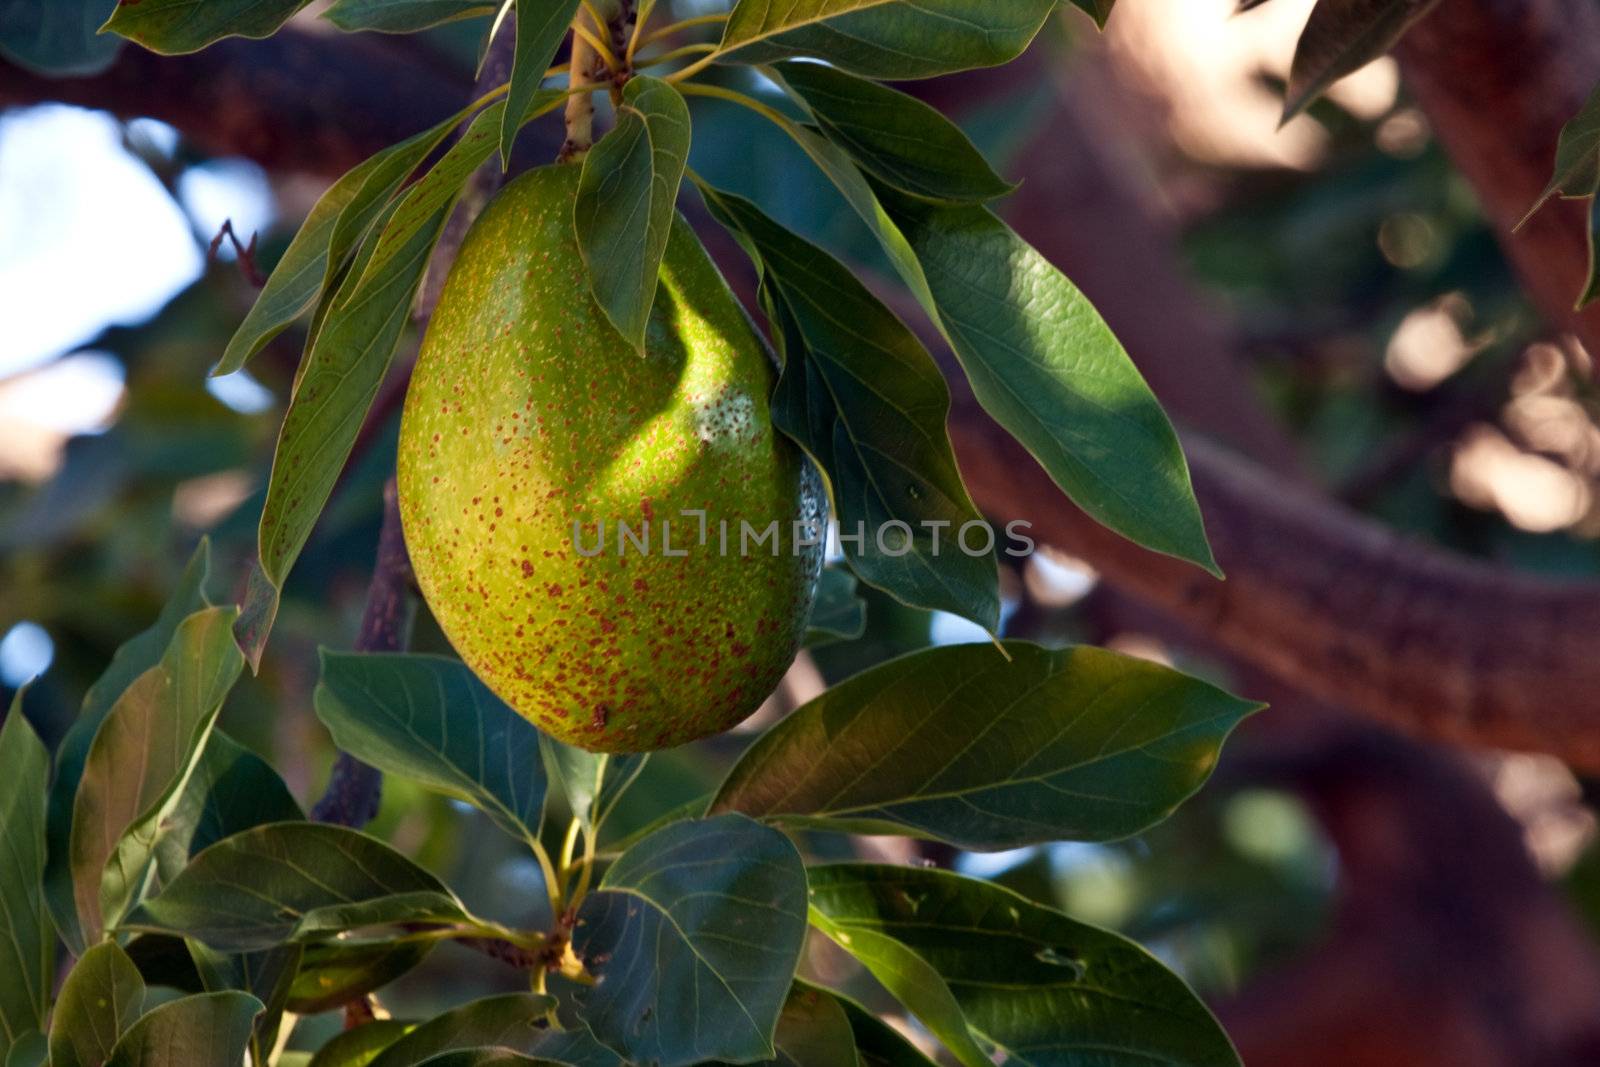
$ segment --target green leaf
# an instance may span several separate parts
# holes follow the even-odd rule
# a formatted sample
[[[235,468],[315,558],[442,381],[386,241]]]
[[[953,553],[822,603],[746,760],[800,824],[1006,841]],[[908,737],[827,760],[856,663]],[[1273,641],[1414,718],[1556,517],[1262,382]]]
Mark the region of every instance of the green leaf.
[[[422,1067],[556,1067],[546,1060],[531,1058],[504,1048],[483,1048],[452,1050],[427,1059]]]
[[[347,31],[372,30],[391,33],[410,33],[455,20],[494,13],[497,5],[481,0],[337,0],[324,14],[339,29]]]
[[[796,56],[809,56],[824,60],[844,70],[867,77],[893,79],[920,78],[1009,62],[1026,48],[1056,6],[1057,0],[1009,0],[1005,3],[964,0],[741,0],[731,13],[720,46],[720,57],[733,62],[760,63]]]
[[[1026,1067],[1074,1067],[1085,1062],[1132,1067],[1153,1062],[1185,1067],[1238,1067],[1239,1059],[1218,1023],[1185,983],[1141,947],[1115,934],[1076,921],[998,886],[938,870],[841,863],[811,870],[812,922],[864,965],[943,1040],[949,1040],[917,1002],[953,999],[974,1038],[997,1049],[1004,1062]]]
[[[579,1013],[598,1039],[628,1059],[678,1067],[714,1058],[741,1063],[774,1056],[773,1033],[788,991],[805,935],[805,871],[792,843],[782,834],[737,815],[671,824],[643,839],[609,867],[599,887],[581,904],[573,948],[599,982],[577,994]]]
[[[383,987],[411,970],[425,959],[433,948],[433,942],[380,941],[374,942],[331,941],[306,945],[287,1001],[287,1010],[303,1015],[331,1010]]]
[[[0,0],[0,57],[34,71],[57,76],[88,76],[105,70],[116,56],[122,42],[115,37],[97,36],[97,30],[114,8],[116,0],[52,0],[42,3],[37,0]]]
[[[120,1037],[142,1013],[146,985],[132,961],[116,943],[108,942],[93,946],[80,957],[65,980],[52,1013],[49,1035],[50,1067],[99,1067],[106,1063]]]
[[[159,879],[169,883],[194,855],[225,837],[266,823],[300,821],[305,816],[279,775],[261,758],[215,729],[207,741],[199,762],[167,820],[156,852]]]
[[[480,999],[441,1014],[418,1026],[402,1038],[390,1045],[372,1062],[371,1067],[415,1067],[444,1051],[495,1046],[528,1054],[549,1031],[545,1027],[546,1017],[556,1003],[552,997],[529,993],[514,993]]]
[[[37,1031],[29,1031],[19,1036],[12,1044],[9,1052],[3,1061],[5,1067],[46,1067],[49,1053],[48,1042],[44,1035]]]
[[[274,587],[280,587],[334,487],[366,414],[388,369],[431,254],[469,175],[493,153],[504,105],[498,102],[479,113],[457,143],[406,193],[376,238],[364,267],[353,269],[340,288],[306,358],[280,432],[260,525],[260,557],[264,574]]]
[[[659,79],[642,75],[627,82],[614,129],[586,154],[574,209],[575,231],[595,299],[615,327],[638,351],[643,351],[645,332],[656,291],[660,266],[674,218],[674,206],[686,163],[691,137],[688,107],[677,89]]]
[[[500,152],[503,168],[509,167],[513,142],[522,125],[522,118],[539,90],[545,71],[549,68],[578,8],[580,0],[516,0],[514,57],[500,137]]]
[[[78,922],[69,854],[75,798],[93,739],[113,704],[139,676],[160,662],[182,621],[208,605],[204,590],[209,573],[209,542],[202,538],[154,625],[119,647],[106,670],[87,691],[79,714],[57,748],[55,776],[51,787],[47,824],[49,844],[45,877],[46,900],[59,935],[72,953],[81,956],[86,944]]]
[[[574,817],[578,819],[587,834],[596,835],[616,802],[642,771],[648,759],[648,754],[613,754],[592,752],[565,744],[540,731],[539,738],[546,773],[565,798]]]
[[[235,608],[211,608],[196,612],[179,625],[161,662],[140,675],[116,702],[93,739],[76,796],[69,849],[79,923],[87,940],[97,941],[106,925],[115,923],[142,890],[164,822],[175,807],[192,772],[224,700],[243,668],[243,658],[232,636]]]
[[[804,447],[828,474],[842,531],[864,534],[860,541],[840,539],[851,567],[863,579],[911,605],[965,615],[992,632],[999,627],[998,570],[992,536],[981,554],[972,555],[957,545],[958,530],[983,521],[963,485],[946,429],[950,393],[938,367],[914,335],[836,259],[781,227],[743,198],[701,187],[711,211],[746,237],[764,270],[764,291],[785,362],[771,401],[774,424]]]
[[[1216,762],[1223,739],[1256,706],[1161,665],[1084,645],[1051,651],[1023,641],[1007,641],[1003,654],[988,643],[938,647],[906,655],[849,679],[789,715],[750,747],[731,772],[710,809],[853,832],[899,834],[947,842],[970,850],[994,850],[1065,839],[1103,841],[1135,834],[1164,818],[1203,784]]]
[[[313,1056],[308,1067],[366,1067],[386,1048],[401,1038],[413,1028],[412,1024],[392,1019],[381,1019],[344,1031],[331,1039]]]
[[[903,199],[889,206],[894,220],[917,259],[937,318],[983,407],[1030,452],[1077,505],[1103,525],[1148,548],[1194,562],[1220,576],[1209,547],[1178,438],[1157,401],[1116,337],[1079,289],[984,206],[937,207]]]
[[[230,991],[185,997],[156,1007],[137,1021],[118,1042],[106,1067],[189,1067],[203,1064],[207,1067],[242,1067],[251,1032],[252,1020],[263,1009],[260,1002],[248,994]]]
[[[251,1025],[250,1047],[263,1053],[275,1047],[283,1016],[303,951],[301,944],[286,945],[251,953],[227,955],[191,939],[187,944],[206,992],[236,991],[252,995],[262,1005]],[[265,1054],[254,1057],[255,1061],[265,1063]]]
[[[761,1062],[761,1067],[860,1067],[853,1032],[841,1004],[827,991],[797,980],[786,999],[775,1033],[776,1057]]]
[[[45,826],[49,755],[21,710],[25,687],[16,693],[0,731],[0,857],[0,966],[0,1032],[0,1064],[4,1062],[26,1033],[44,1031],[54,979],[55,938],[49,922],[42,892],[46,852]]]
[[[776,65],[778,78],[803,101],[825,135],[843,147],[862,169],[884,183],[910,195],[935,201],[981,202],[1008,194],[1016,187],[997,175],[965,134],[939,112],[911,95],[822,64],[811,62],[786,62]]]
[[[344,827],[309,823],[273,823],[237,834],[206,849],[154,899],[147,901],[130,915],[123,928],[187,935],[223,951],[253,951],[287,942],[325,939],[359,927],[403,923],[448,923],[473,921],[442,882],[382,842]]]
[[[283,254],[249,312],[231,338],[212,376],[236,372],[282,330],[313,308],[360,237],[366,232],[406,179],[471,111],[470,107],[423,132],[383,150],[346,172],[317,201]]]
[[[1099,28],[1104,28],[1115,4],[1115,0],[1070,0],[1070,2],[1091,16]]]
[[[197,51],[220,39],[231,36],[263,38],[271,35],[310,0],[119,0],[118,5],[101,29],[132,40],[157,53],[172,55]]]
[[[537,843],[546,787],[537,728],[505,705],[461,661],[435,656],[392,654],[345,654],[325,650],[321,653],[322,675],[314,696],[315,709],[341,749],[385,772],[411,779],[482,809],[506,832],[532,846]]]
[[[1385,54],[1415,22],[1428,13],[1439,0],[1318,0],[1298,41],[1290,73],[1282,122],[1292,119],[1335,82]]]
[[[842,994],[834,993],[834,997],[843,1008],[853,1032],[861,1067],[934,1067],[933,1061],[897,1030],[859,1004]]]
[[[847,568],[836,566],[830,566],[823,569],[807,626],[806,644],[810,646],[838,639],[853,640],[863,636],[866,624],[866,604],[856,591],[856,578]]]
[[[1576,310],[1581,310],[1600,296],[1600,252],[1596,252],[1600,244],[1600,199],[1591,199],[1589,211],[1589,224],[1586,234],[1588,257],[1588,274],[1584,289],[1575,305]]]

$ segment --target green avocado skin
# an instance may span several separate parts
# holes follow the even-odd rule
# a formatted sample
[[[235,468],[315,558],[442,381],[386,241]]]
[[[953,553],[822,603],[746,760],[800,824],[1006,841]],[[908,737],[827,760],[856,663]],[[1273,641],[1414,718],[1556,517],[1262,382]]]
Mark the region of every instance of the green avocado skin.
[[[526,173],[501,190],[469,232],[431,319],[406,399],[399,442],[398,487],[405,539],[420,587],[441,628],[468,666],[508,705],[560,740],[596,751],[630,752],[669,747],[723,731],[745,718],[775,687],[800,646],[822,562],[820,546],[795,549],[795,520],[825,520],[826,496],[814,466],[770,424],[767,399],[774,373],[764,345],[686,222],[674,220],[642,356],[617,333],[591,296],[571,222],[580,168],[557,164]],[[776,519],[781,543],[753,540]],[[753,533],[741,552],[741,522]],[[648,523],[648,553],[637,547]]]

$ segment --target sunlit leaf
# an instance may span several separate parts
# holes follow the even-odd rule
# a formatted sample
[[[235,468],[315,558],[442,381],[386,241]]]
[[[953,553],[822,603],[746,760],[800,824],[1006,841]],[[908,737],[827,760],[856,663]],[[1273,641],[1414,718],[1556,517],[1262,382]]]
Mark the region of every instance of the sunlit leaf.
[[[674,823],[646,837],[617,860],[581,906],[573,946],[598,983],[577,993],[579,1013],[598,1039],[628,1059],[678,1067],[712,1059],[742,1062],[774,1056],[773,1035],[803,945],[805,924],[805,870],[789,839],[740,815]]]
[[[434,946],[432,942],[383,941],[354,943],[336,940],[306,945],[289,995],[287,1009],[298,1014],[312,1014],[333,1009],[383,987],[411,970],[426,958]]]
[[[250,1036],[252,1020],[263,1009],[260,1002],[247,994],[231,991],[185,997],[156,1007],[135,1022],[117,1043],[106,1067],[174,1067],[205,1064],[209,1067],[242,1067]]]
[[[721,43],[721,52],[733,62],[760,63],[796,56],[811,56],[866,77],[898,79],[917,78],[1009,62],[1024,50],[1056,6],[1057,0],[894,0],[741,0],[731,13]]]
[[[121,0],[101,29],[132,40],[155,52],[170,55],[194,52],[222,38],[232,36],[263,38],[271,35],[310,0]]]
[[[1297,43],[1286,93],[1283,122],[1295,116],[1335,82],[1385,54],[1412,25],[1436,5],[1439,0],[1318,0]]]
[[[857,959],[946,1043],[950,1020],[939,1026],[917,1004],[923,999],[954,1001],[974,1041],[993,1046],[997,1054],[968,1066],[1001,1061],[1026,1067],[1074,1067],[1087,1061],[1109,1065],[1171,1064],[1175,1067],[1239,1067],[1238,1057],[1216,1020],[1183,981],[1141,947],[1113,933],[1082,924],[998,886],[938,870],[861,864],[819,866],[811,871],[812,918],[817,927]]]
[[[348,654],[322,651],[322,676],[314,697],[316,711],[340,748],[385,772],[416,780],[433,789],[472,804],[486,812],[502,829],[530,845],[537,840],[546,787],[537,728],[504,704],[461,661],[435,656],[390,654]]]
[[[126,953],[113,942],[94,945],[78,959],[63,984],[52,1013],[48,1044],[51,1067],[103,1067],[120,1037],[141,1014],[146,990],[144,981]]]
[[[43,878],[46,855],[45,821],[49,755],[22,712],[24,690],[17,691],[0,732],[0,858],[0,944],[0,1016],[0,1064],[26,1033],[44,1031],[54,980],[55,939],[43,900]]]
[[[1165,817],[1201,786],[1215,765],[1223,739],[1256,706],[1159,664],[1087,646],[1050,650],[1022,641],[1007,641],[1004,654],[987,644],[936,647],[895,659],[835,686],[774,726],[736,764],[710,809],[868,833],[902,834],[945,841],[966,849],[995,850],[1058,840],[1108,840],[1135,834]]]
[[[454,20],[493,13],[497,5],[483,0],[335,0],[324,16],[341,29],[348,31],[371,30],[394,33],[409,33]]]
[[[116,922],[136,897],[149,870],[164,821],[177,804],[225,698],[243,668],[243,658],[233,639],[234,608],[209,608],[191,615],[178,626],[160,663],[141,674],[116,702],[93,739],[75,801],[70,847],[75,899],[81,928],[88,941],[98,940],[104,925]]]
[[[773,423],[804,446],[828,474],[841,529],[841,543],[852,569],[863,579],[913,606],[962,614],[993,632],[999,625],[998,571],[993,538],[964,488],[945,427],[950,401],[945,379],[917,338],[835,258],[776,224],[746,199],[701,187],[712,212],[744,236],[764,270],[764,292],[784,356],[784,366],[772,398]],[[983,528],[988,543],[969,553],[957,539],[969,523]]]
[[[861,168],[879,180],[908,194],[936,201],[979,202],[1003,196],[1016,187],[997,175],[963,132],[934,108],[914,97],[871,80],[818,63],[785,61],[775,67],[780,80],[804,102],[825,135],[846,149]]]
[[[516,0],[514,57],[500,136],[500,153],[503,166],[508,167],[513,143],[530,103],[538,92],[545,72],[550,66],[579,6],[579,0]]]
[[[132,912],[123,927],[190,936],[222,951],[253,951],[286,942],[325,939],[359,927],[403,923],[446,923],[471,921],[459,902],[438,879],[379,840],[339,826],[308,823],[272,823],[232,836],[206,849],[157,896]]]
[[[660,266],[674,218],[674,206],[685,167],[691,138],[689,111],[679,91],[662,80],[642,75],[627,82],[615,128],[586,154],[574,209],[575,230],[595,299],[624,338],[642,353],[645,333],[657,287]]]

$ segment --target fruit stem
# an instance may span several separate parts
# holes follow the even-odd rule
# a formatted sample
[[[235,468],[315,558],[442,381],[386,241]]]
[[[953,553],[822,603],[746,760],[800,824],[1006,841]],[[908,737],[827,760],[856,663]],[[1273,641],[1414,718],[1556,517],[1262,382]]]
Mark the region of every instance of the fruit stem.
[[[658,55],[647,57],[640,64],[640,68],[647,68],[659,65],[697,53],[716,52],[718,45],[710,43],[697,43],[683,46]]]

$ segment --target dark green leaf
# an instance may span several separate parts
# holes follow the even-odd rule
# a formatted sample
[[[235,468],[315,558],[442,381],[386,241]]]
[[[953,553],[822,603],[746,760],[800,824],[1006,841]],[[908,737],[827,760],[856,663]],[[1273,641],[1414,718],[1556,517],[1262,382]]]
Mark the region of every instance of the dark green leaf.
[[[779,226],[745,199],[701,187],[712,212],[746,237],[764,269],[764,290],[784,356],[784,367],[771,401],[774,424],[805,447],[829,476],[847,560],[861,578],[914,606],[958,613],[993,631],[999,626],[998,568],[992,539],[977,556],[958,547],[957,532],[983,520],[966,493],[945,428],[950,396],[942,374],[916,337],[835,258]]]
[[[366,1067],[386,1048],[412,1030],[411,1024],[391,1019],[383,1019],[364,1024],[338,1034],[324,1045],[312,1058],[308,1067]]]
[[[860,637],[866,630],[866,604],[856,591],[856,578],[848,569],[831,565],[823,570],[807,627],[806,645],[814,645],[837,639],[852,640]]]
[[[157,847],[158,874],[162,883],[170,882],[195,854],[224,838],[265,823],[299,821],[305,816],[279,775],[264,760],[215,729],[208,739],[199,762],[168,819]]]
[[[132,961],[116,943],[108,942],[93,946],[79,958],[63,984],[52,1013],[49,1041],[50,1067],[99,1067],[106,1063],[120,1037],[142,1013],[146,985]]]
[[[596,753],[564,744],[541,732],[539,738],[546,773],[566,799],[569,809],[589,834],[596,834],[615,803],[642,771],[649,754],[618,754]]]
[[[211,608],[196,612],[179,625],[161,663],[141,674],[116,702],[93,739],[75,802],[70,846],[71,864],[80,928],[90,941],[98,940],[104,927],[117,921],[142,890],[164,822],[176,806],[224,700],[243,668],[243,658],[232,636],[235,608]]]
[[[421,1067],[558,1067],[543,1059],[534,1059],[507,1049],[490,1047],[484,1048],[452,1050],[430,1058]]]
[[[188,946],[205,990],[209,992],[237,991],[250,994],[263,1005],[251,1025],[251,1045],[255,1050],[270,1050],[274,1048],[290,993],[303,953],[302,945],[286,945],[251,953],[230,955],[219,952],[197,941],[189,941]],[[265,1062],[266,1056],[256,1056],[256,1062]]]
[[[104,71],[116,55],[122,41],[112,36],[97,36],[97,29],[115,8],[115,0],[0,0],[0,57],[44,74],[86,76]]]
[[[45,882],[47,903],[60,938],[75,955],[81,955],[86,945],[78,921],[69,856],[74,802],[93,738],[113,705],[134,680],[161,661],[182,621],[208,605],[204,590],[209,572],[209,542],[202,538],[154,625],[119,647],[106,670],[87,691],[79,715],[57,748],[55,777],[51,787],[47,822],[49,843]]]
[[[645,331],[656,291],[660,265],[674,217],[674,206],[686,163],[691,137],[689,111],[679,91],[660,79],[642,75],[627,82],[615,128],[586,155],[574,209],[575,231],[596,301],[617,329],[637,349],[643,351]]]
[[[573,947],[599,981],[578,994],[579,1013],[598,1039],[627,1058],[677,1067],[713,1058],[742,1062],[774,1056],[773,1035],[804,940],[805,871],[792,843],[780,833],[735,815],[672,824],[643,839],[614,863],[580,909]]]
[[[443,1052],[452,1050],[496,1046],[527,1053],[547,1031],[544,1026],[548,1013],[556,1005],[552,997],[528,993],[513,993],[481,999],[436,1016],[386,1047],[372,1062],[372,1067],[414,1067]]]
[[[1283,121],[1287,122],[1335,82],[1385,54],[1415,22],[1437,4],[1439,0],[1318,0],[1298,41],[1287,87]]]
[[[340,748],[385,772],[417,780],[428,787],[479,807],[508,833],[531,845],[537,841],[546,787],[537,728],[504,704],[460,661],[436,656],[387,654],[347,654],[322,651],[322,675],[314,697],[316,710]]]
[[[776,1057],[761,1062],[760,1067],[858,1067],[859,1063],[852,1029],[841,1005],[829,992],[797,980],[785,1002],[775,1033]]]
[[[1551,196],[1559,193],[1566,198],[1588,198],[1600,193],[1600,85],[1598,83],[1579,112],[1563,126],[1559,136],[1552,178],[1530,210],[1529,216]]]
[[[1596,251],[1600,243],[1600,199],[1593,199],[1589,206],[1589,225],[1587,230],[1588,274],[1585,287],[1576,304],[1576,309],[1581,310],[1600,296],[1600,251]]]
[[[378,990],[411,970],[426,958],[433,947],[433,942],[380,941],[366,942],[331,941],[306,945],[289,997],[287,1009],[298,1014],[312,1014],[336,1008],[360,996]]]
[[[442,159],[406,193],[376,238],[366,263],[350,273],[341,286],[303,364],[303,368],[281,428],[260,525],[260,558],[266,578],[279,588],[303,546],[342,469],[365,415],[387,371],[433,248],[469,175],[493,153],[504,105],[500,102],[482,111]]]
[[[720,48],[731,62],[760,63],[796,56],[812,56],[865,77],[896,79],[919,78],[1009,62],[1024,50],[1056,6],[1057,0],[1008,0],[1004,3],[952,0],[740,0],[729,17]]]
[[[194,52],[222,38],[232,36],[263,38],[271,35],[310,0],[126,0],[119,0],[119,4],[101,29],[132,40],[155,52],[170,55]]]
[[[246,317],[231,338],[212,375],[224,375],[236,371],[288,325],[312,309],[321,293],[332,283],[336,270],[405,180],[469,113],[469,108],[423,132],[383,150],[346,172],[317,201],[273,270]]]
[[[859,1004],[841,994],[835,993],[835,997],[842,1007],[852,1029],[861,1067],[934,1067],[933,1061],[897,1030]]]
[[[1148,548],[1197,563],[1217,574],[1178,438],[1160,406],[1116,337],[1079,289],[984,206],[936,207],[902,199],[890,210],[920,266],[937,317],[983,407],[1038,459],[1069,497],[1100,523]]]
[[[896,89],[814,62],[783,62],[776,67],[779,78],[803,102],[826,136],[846,149],[861,168],[879,180],[910,195],[936,201],[965,202],[989,200],[1010,193],[1015,186],[997,175],[963,132],[934,108]]]
[[[252,1021],[262,1008],[261,1003],[250,995],[232,991],[191,996],[161,1005],[140,1018],[118,1042],[106,1067],[242,1067],[250,1036]]]
[[[37,1031],[28,1031],[17,1038],[3,1061],[5,1067],[46,1067],[49,1053],[48,1041],[43,1034]]]
[[[1076,6],[1091,16],[1099,27],[1103,29],[1113,9],[1115,0],[1069,0]]]
[[[493,13],[498,5],[482,0],[337,0],[325,13],[325,17],[344,31],[371,30],[393,33],[409,33],[454,20]]]
[[[1082,924],[998,886],[938,870],[844,863],[811,870],[812,922],[853,955],[938,1034],[939,1030],[914,1002],[923,998],[952,998],[976,1039],[996,1047],[1006,1063],[1027,1067],[1071,1067],[1088,1062],[1118,1067],[1158,1063],[1184,1067],[1238,1067],[1239,1061],[1222,1029],[1185,983],[1141,947],[1113,933]]]
[[[326,939],[344,931],[367,926],[412,922],[446,923],[471,921],[458,901],[438,879],[377,839],[343,827],[309,823],[273,823],[237,834],[206,849],[156,897],[131,913],[124,927],[187,935],[223,951],[252,951],[291,941]]]
[[[158,934],[142,934],[128,941],[125,951],[138,969],[147,986],[164,986],[186,993],[198,993],[206,991],[188,944],[180,937]]]
[[[578,8],[580,0],[517,0],[515,19],[515,50],[500,138],[500,151],[503,167],[509,167],[512,145],[530,103],[538,92],[545,72],[549,68]]]
[[[1050,650],[1026,642],[1007,641],[1006,656],[989,644],[936,647],[901,657],[835,686],[770,729],[735,765],[711,809],[860,832],[901,834],[944,841],[966,849],[993,850],[1064,839],[1101,841],[1135,834],[1163,818],[1198,789],[1214,767],[1223,739],[1255,706],[1169,668],[1089,646]]]
[[[43,879],[46,854],[45,825],[49,754],[22,713],[24,689],[17,692],[0,732],[0,857],[0,965],[0,1036],[0,1064],[26,1033],[44,1031],[54,979],[55,936],[50,926],[43,897]]]

